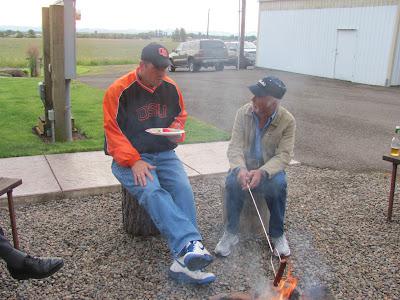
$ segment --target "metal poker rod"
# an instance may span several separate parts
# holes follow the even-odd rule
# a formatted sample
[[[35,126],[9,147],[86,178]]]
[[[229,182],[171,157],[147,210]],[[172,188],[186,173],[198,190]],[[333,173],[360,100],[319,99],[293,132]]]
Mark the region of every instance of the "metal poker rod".
[[[261,224],[269,246],[272,254],[273,254],[273,248],[266,230],[264,223],[262,219],[257,205],[254,197],[251,191],[249,184],[247,182],[247,188],[251,197]],[[281,255],[277,249],[275,249],[275,250],[277,254],[281,265],[282,261]],[[275,268],[272,261],[272,255],[271,258],[271,265],[275,276],[276,278],[277,272],[276,274]]]

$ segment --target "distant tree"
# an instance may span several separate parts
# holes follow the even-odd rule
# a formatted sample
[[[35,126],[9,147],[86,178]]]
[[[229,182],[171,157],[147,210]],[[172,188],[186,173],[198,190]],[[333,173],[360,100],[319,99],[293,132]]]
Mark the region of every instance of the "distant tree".
[[[15,37],[18,38],[23,38],[24,36],[22,32],[18,31],[17,30]]]
[[[246,36],[246,38],[244,38],[248,41],[252,42],[258,39],[257,38],[257,37],[253,35],[251,36]]]
[[[180,40],[180,31],[177,27],[174,32],[172,34],[172,40],[176,42],[179,42]]]
[[[181,43],[182,42],[186,41],[187,37],[187,36],[186,32],[184,28],[181,28],[179,33],[180,39]]]
[[[27,33],[27,37],[30,38],[35,38],[36,36],[36,34],[34,30],[30,29],[29,29]]]
[[[150,39],[151,37],[149,33],[139,33],[139,37],[143,39]]]

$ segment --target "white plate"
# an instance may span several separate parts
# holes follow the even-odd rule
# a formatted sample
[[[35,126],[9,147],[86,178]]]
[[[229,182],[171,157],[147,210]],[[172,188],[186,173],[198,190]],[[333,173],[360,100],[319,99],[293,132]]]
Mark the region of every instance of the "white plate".
[[[183,134],[185,131],[180,129],[168,128],[150,128],[145,130],[147,132],[154,135],[167,136],[175,136]]]

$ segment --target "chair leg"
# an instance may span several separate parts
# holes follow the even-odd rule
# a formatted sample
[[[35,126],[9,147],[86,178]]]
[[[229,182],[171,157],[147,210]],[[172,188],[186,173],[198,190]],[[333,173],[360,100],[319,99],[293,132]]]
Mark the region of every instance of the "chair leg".
[[[15,249],[19,249],[19,243],[17,230],[16,223],[15,212],[13,203],[12,190],[7,192],[8,202],[9,211],[11,224],[12,230],[13,239],[14,247]]]
[[[390,222],[392,218],[393,202],[394,195],[395,191],[396,180],[397,172],[397,164],[393,163],[393,167],[392,171],[391,182],[390,192],[389,199],[388,212],[387,221]]]

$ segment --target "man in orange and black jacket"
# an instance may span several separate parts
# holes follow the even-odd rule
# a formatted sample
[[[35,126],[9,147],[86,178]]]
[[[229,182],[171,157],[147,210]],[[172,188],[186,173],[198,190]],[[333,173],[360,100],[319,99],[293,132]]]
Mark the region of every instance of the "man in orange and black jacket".
[[[184,133],[173,136],[162,136],[149,133],[145,129],[156,128],[170,128],[183,130],[187,116],[181,91],[173,80],[166,76],[166,69],[170,64],[169,55],[167,49],[158,43],[152,43],[143,48],[139,67],[135,70],[116,80],[107,90],[103,101],[105,140],[105,152],[113,157],[112,172],[121,183],[138,201],[141,206],[146,210],[161,233],[167,240],[173,259],[169,274],[174,279],[184,282],[200,284],[207,284],[215,280],[215,275],[201,270],[214,260],[201,242],[202,238],[197,226],[193,192],[189,181],[181,162],[176,155],[174,149],[185,137]]]

